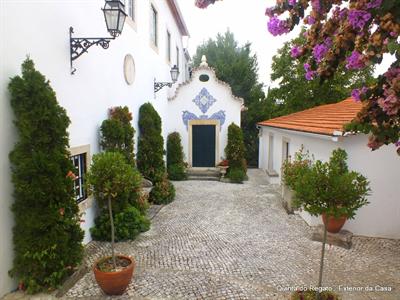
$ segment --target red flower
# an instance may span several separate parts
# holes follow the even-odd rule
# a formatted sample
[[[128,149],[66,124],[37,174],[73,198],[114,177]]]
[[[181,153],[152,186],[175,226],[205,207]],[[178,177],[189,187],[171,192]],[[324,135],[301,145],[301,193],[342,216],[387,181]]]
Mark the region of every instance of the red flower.
[[[64,208],[60,208],[59,211],[60,215],[63,216],[64,216],[65,212],[65,209]]]
[[[72,180],[76,180],[77,176],[71,171],[69,171],[66,176],[66,178],[70,178]]]

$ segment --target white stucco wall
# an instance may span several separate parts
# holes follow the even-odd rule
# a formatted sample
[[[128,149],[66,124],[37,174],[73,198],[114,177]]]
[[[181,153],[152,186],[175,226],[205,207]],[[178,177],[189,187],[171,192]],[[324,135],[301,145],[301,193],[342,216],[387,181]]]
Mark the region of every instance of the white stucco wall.
[[[34,60],[37,69],[49,79],[53,88],[56,92],[59,103],[66,109],[71,121],[69,129],[71,147],[90,145],[90,151],[92,155],[99,151],[98,143],[99,127],[101,123],[107,116],[108,108],[115,106],[128,106],[133,115],[133,124],[136,130],[138,111],[141,104],[150,101],[158,111],[163,120],[163,134],[166,139],[167,127],[167,98],[168,88],[161,89],[155,97],[153,90],[154,78],[158,81],[170,81],[170,69],[176,62],[176,46],[180,51],[180,75],[178,83],[186,79],[185,61],[181,34],[166,0],[136,1],[136,22],[127,19],[122,35],[111,41],[109,49],[105,50],[94,45],[84,54],[74,61],[75,75],[70,74],[69,26],[73,26],[75,31],[74,37],[108,37],[102,10],[104,0],[62,1],[25,1],[3,0],[0,3],[0,37],[0,100],[0,200],[0,223],[2,242],[0,249],[0,297],[15,287],[15,282],[10,279],[7,273],[12,264],[12,232],[13,216],[9,209],[12,202],[12,188],[10,177],[8,154],[12,148],[16,138],[12,122],[13,115],[10,107],[7,86],[10,77],[20,74],[20,66],[28,54]],[[158,50],[150,46],[150,6],[151,2],[158,11]],[[135,62],[136,75],[133,85],[128,85],[124,79],[123,66],[124,56],[131,53]],[[95,211],[92,205],[86,212],[82,226],[85,231],[85,243],[91,239],[88,230],[92,225],[92,221]],[[167,61],[166,36],[167,28],[171,35],[171,62]]]
[[[259,167],[266,170],[268,165],[268,143],[270,134],[274,135],[274,149],[273,153],[274,169],[279,176],[271,179],[272,183],[280,183],[281,179],[282,151],[283,138],[290,141],[289,152],[293,158],[294,153],[299,150],[302,144],[317,160],[328,161],[332,151],[339,147],[345,150],[348,154],[348,165],[350,170],[356,170],[368,178],[372,192],[368,199],[370,204],[359,209],[354,220],[348,220],[343,227],[357,235],[388,238],[400,238],[400,187],[398,183],[400,176],[400,159],[395,150],[395,146],[384,146],[376,151],[371,151],[367,146],[367,136],[362,134],[354,136],[342,137],[334,141],[332,137],[266,127],[260,127],[260,144]],[[307,223],[313,226],[321,223],[320,218],[313,217],[305,212],[299,213]]]
[[[232,95],[231,88],[227,84],[217,80],[214,72],[211,68],[205,67],[200,67],[193,72],[191,80],[178,87],[176,91],[176,95],[170,98],[168,109],[168,129],[169,133],[176,131],[181,135],[182,143],[186,161],[190,157],[189,153],[191,150],[189,143],[188,129],[184,123],[182,117],[184,111],[188,111],[194,114],[198,117],[202,115],[206,115],[210,117],[221,110],[225,112],[225,121],[219,133],[219,152],[217,156],[217,164],[225,155],[224,150],[227,143],[227,137],[228,127],[232,122],[240,127],[241,117],[241,109],[243,101],[241,98],[237,98]],[[204,87],[209,93],[216,100],[204,114],[201,110],[193,101]],[[199,80],[199,76],[204,74],[209,76],[209,82],[203,82]]]

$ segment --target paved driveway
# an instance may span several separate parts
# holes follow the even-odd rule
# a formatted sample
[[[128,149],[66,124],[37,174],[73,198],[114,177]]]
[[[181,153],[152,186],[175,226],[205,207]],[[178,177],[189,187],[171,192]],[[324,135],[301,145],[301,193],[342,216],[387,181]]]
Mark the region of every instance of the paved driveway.
[[[118,252],[130,255],[136,259],[137,265],[133,281],[128,289],[126,299],[136,296],[152,299],[280,299],[287,298],[289,294],[281,291],[284,287],[307,286],[317,283],[321,243],[309,241],[310,229],[297,215],[288,216],[281,207],[276,189],[266,183],[264,173],[259,170],[249,170],[250,180],[243,185],[214,182],[188,181],[176,183],[177,197],[175,201],[162,209],[152,221],[151,229],[132,242],[120,243],[116,246]],[[390,287],[395,290],[391,292],[364,292],[342,293],[344,299],[400,299],[400,241],[364,238],[353,238],[353,249],[347,250],[333,246],[327,250],[324,285],[336,288],[340,285],[356,288]],[[92,296],[100,299],[102,294],[95,282],[93,275],[89,271],[66,295],[75,298]],[[90,245],[91,256],[86,261],[90,264],[109,249],[107,243],[94,243]]]

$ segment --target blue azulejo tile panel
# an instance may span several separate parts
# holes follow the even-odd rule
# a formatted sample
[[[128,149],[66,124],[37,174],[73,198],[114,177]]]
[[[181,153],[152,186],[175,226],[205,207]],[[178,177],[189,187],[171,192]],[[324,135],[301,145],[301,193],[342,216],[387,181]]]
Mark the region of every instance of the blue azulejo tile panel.
[[[199,94],[193,100],[194,103],[199,107],[203,114],[205,114],[208,110],[217,100],[210,94],[206,88],[202,88]]]
[[[226,116],[225,111],[221,110],[215,113],[210,116],[206,115],[202,115],[198,116],[195,114],[191,112],[187,111],[183,111],[182,114],[182,120],[187,129],[188,129],[188,124],[190,120],[218,120],[220,124],[220,130],[225,122],[226,118]]]

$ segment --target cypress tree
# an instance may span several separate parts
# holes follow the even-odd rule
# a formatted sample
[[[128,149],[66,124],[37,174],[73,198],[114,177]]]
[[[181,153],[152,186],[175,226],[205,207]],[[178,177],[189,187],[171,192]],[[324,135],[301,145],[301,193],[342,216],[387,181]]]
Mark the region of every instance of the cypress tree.
[[[151,103],[144,103],[139,110],[139,138],[138,142],[137,165],[140,172],[147,178],[154,182],[159,181],[162,179],[165,173],[165,164],[163,156],[164,154],[164,141],[161,133],[161,119],[157,112],[154,108]]]
[[[243,138],[243,134],[241,128],[235,124],[231,123],[228,128],[228,142],[225,151],[226,157],[229,163],[229,168],[226,176],[234,182],[241,182],[245,179],[246,175],[247,167],[245,157],[245,148]]]
[[[73,165],[69,158],[67,129],[70,122],[65,110],[57,103],[56,95],[49,83],[41,73],[35,70],[33,61],[27,58],[22,65],[22,76],[13,77],[8,87],[11,95],[11,103],[15,116],[15,125],[19,135],[19,139],[10,155],[15,200],[12,209],[15,219],[15,225],[13,229],[13,236],[15,256],[12,269],[10,275],[18,278],[22,286],[30,293],[54,289],[72,272],[74,267],[80,262],[83,252],[82,240],[83,232],[79,225],[79,210],[74,196],[73,185]]]
[[[174,180],[182,180],[186,179],[185,167],[184,160],[183,147],[182,147],[180,134],[177,132],[173,132],[168,135],[167,140],[167,170],[169,179]]]

